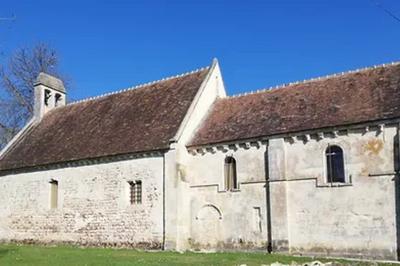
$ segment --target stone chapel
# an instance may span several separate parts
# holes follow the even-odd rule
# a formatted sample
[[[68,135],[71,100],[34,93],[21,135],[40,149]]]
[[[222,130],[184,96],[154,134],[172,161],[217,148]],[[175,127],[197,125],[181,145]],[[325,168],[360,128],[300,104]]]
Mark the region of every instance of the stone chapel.
[[[34,116],[21,131],[0,153],[0,241],[30,243],[65,243],[100,246],[121,246],[149,249],[209,251],[230,250],[252,250],[298,254],[390,259],[397,260],[400,247],[400,186],[399,182],[400,160],[400,63],[392,63],[294,83],[240,95],[227,96],[218,63],[215,59],[210,67],[77,102],[67,103],[67,92],[61,80],[44,73],[40,74],[35,85],[35,103]]]

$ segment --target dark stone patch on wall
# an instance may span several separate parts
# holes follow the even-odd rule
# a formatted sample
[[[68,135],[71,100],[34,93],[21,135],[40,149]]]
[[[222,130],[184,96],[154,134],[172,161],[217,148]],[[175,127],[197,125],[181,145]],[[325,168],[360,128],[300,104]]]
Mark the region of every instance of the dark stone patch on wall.
[[[126,248],[130,249],[149,250],[162,250],[162,243],[157,241],[141,242],[98,242],[76,241],[43,241],[35,239],[25,239],[19,240],[13,239],[8,241],[0,241],[0,243],[5,243],[31,245],[55,246],[60,245],[66,245],[82,247],[92,247],[115,248]]]
[[[275,252],[287,252],[289,249],[289,244],[288,240],[272,240],[272,250]]]
[[[188,242],[191,250],[198,251],[205,250],[228,251],[235,251],[239,250],[244,251],[263,251],[267,252],[268,244],[266,241],[261,243],[255,243],[251,241],[247,241],[243,239],[240,239],[228,241],[220,241],[215,244],[215,245],[207,243],[201,243],[189,237]]]
[[[393,250],[383,249],[375,249],[371,248],[367,249],[341,249],[326,247],[319,246],[316,246],[308,248],[295,247],[291,247],[289,253],[293,255],[319,256],[345,257],[352,258],[369,259],[392,260],[396,260],[396,254]]]

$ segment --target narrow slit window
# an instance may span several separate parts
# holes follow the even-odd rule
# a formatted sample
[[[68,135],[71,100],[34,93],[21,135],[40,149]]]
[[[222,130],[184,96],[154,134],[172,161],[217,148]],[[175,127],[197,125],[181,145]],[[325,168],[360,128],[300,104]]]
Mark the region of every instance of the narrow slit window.
[[[135,205],[143,203],[142,202],[142,182],[140,181],[131,181],[130,183],[129,181],[130,189],[130,201],[131,205]]]
[[[329,145],[326,150],[326,162],[327,168],[327,181],[330,183],[345,183],[345,178],[344,163],[343,152],[342,148],[336,145]]]
[[[54,180],[51,180],[50,183],[50,208],[52,209],[56,209],[58,206],[58,181]]]
[[[224,167],[225,173],[225,187],[227,191],[231,190],[235,190],[238,189],[237,178],[236,160],[231,156],[229,156],[225,158],[225,163]]]

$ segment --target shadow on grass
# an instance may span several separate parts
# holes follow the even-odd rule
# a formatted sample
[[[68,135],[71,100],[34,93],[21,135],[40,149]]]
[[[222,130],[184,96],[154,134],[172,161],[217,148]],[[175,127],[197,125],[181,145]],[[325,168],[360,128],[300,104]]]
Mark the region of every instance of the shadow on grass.
[[[3,257],[4,257],[10,252],[15,250],[16,249],[8,248],[0,248],[0,258]]]

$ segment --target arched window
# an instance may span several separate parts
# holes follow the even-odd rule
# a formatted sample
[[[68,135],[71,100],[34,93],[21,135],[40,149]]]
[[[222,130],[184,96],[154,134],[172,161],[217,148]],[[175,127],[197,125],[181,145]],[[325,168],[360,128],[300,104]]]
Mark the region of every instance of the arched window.
[[[345,183],[344,162],[343,151],[341,147],[334,145],[329,145],[326,150],[325,153],[326,157],[327,173],[327,181],[330,183]]]
[[[57,93],[56,95],[55,93],[55,107],[58,107],[60,103],[60,102],[62,99],[62,95]]]
[[[46,89],[44,92],[44,102],[45,106],[48,106],[49,105],[49,101],[51,97],[51,91]]]
[[[236,160],[231,156],[229,156],[225,158],[225,168],[224,166],[225,172],[225,186],[226,190],[233,190],[238,189],[237,179]]]

